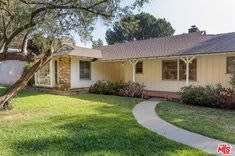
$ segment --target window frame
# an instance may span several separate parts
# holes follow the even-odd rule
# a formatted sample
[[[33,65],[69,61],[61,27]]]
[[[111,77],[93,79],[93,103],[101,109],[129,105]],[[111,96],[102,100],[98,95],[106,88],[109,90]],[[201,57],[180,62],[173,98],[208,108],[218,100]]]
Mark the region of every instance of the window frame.
[[[162,60],[162,80],[171,81],[177,81],[178,79],[178,60]],[[164,77],[164,63],[166,63],[167,62],[174,62],[176,66],[176,78],[174,79],[168,79]]]
[[[53,87],[53,73],[52,75],[53,67],[52,69],[53,65],[51,60],[49,63],[48,63],[35,73],[34,77],[35,83],[36,86],[45,87]],[[49,72],[45,75],[43,77],[43,74],[45,74],[46,70]],[[48,80],[47,82],[45,81]],[[49,68],[47,69],[45,68]]]
[[[143,74],[143,61],[138,61],[135,66],[135,74]],[[141,63],[141,67],[138,67],[138,65],[140,65]],[[138,71],[139,68],[141,71]]]
[[[91,80],[91,62],[90,61],[80,60],[79,61],[79,79],[82,80]],[[81,75],[82,69],[80,68],[82,68],[81,64],[83,63],[88,63],[89,65],[89,69],[88,67],[89,71],[89,78],[83,78],[81,77],[82,73]],[[86,67],[86,69],[87,69],[87,68]]]
[[[162,60],[161,62],[162,68],[161,66],[162,70],[162,80],[167,81],[184,81],[187,79],[182,79],[180,75],[181,73],[179,72],[183,71],[179,68],[181,68],[180,64],[182,60],[180,59],[167,59],[169,60],[165,59],[167,60]],[[175,62],[176,70],[176,79],[168,79],[164,77],[164,62]],[[191,79],[188,81],[197,81],[198,69],[198,61],[196,58],[192,61],[196,61],[196,65],[194,66],[196,66],[195,70],[196,76],[195,74],[195,79]],[[191,77],[190,75],[189,78]],[[190,68],[189,70],[191,70]]]
[[[235,74],[235,70],[234,72],[229,71],[229,59],[233,59],[232,58],[235,60],[235,56],[228,56],[226,59],[226,73],[229,74]]]

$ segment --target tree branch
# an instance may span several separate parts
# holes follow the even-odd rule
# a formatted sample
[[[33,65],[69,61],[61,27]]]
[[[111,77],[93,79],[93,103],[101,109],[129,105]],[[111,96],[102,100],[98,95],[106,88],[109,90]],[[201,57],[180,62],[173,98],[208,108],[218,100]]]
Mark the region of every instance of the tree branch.
[[[17,92],[25,87],[30,79],[32,78],[35,73],[36,72],[50,61],[52,57],[52,52],[53,51],[49,50],[47,51],[46,51],[42,58],[38,59],[40,60],[35,61],[31,67],[25,68],[21,76],[16,82],[15,84],[8,88],[8,90],[1,96],[0,97],[0,108],[5,108],[3,107],[7,106],[9,99],[17,94]]]
[[[0,7],[0,10],[2,10],[6,12],[9,16],[12,16],[11,12],[8,10],[2,7]]]
[[[28,53],[27,49],[28,43],[28,35],[30,34],[30,30],[28,30],[24,36],[23,43],[22,41],[21,53],[24,53],[22,54],[27,55]]]
[[[4,48],[7,52],[7,48],[5,48],[6,40],[7,40],[6,27],[5,22],[5,18],[6,17],[2,16],[2,27],[3,29],[2,34],[3,32],[2,37],[2,41],[0,47],[0,52],[1,54],[4,50]]]
[[[7,5],[7,3],[3,2],[5,1],[0,0],[0,4]]]
[[[31,13],[31,17],[29,23],[26,24],[18,28],[8,37],[3,50],[3,53],[5,53],[7,52],[7,48],[8,46],[15,37],[22,32],[27,29],[34,27],[37,24],[34,22],[34,18],[39,14],[44,11],[49,10],[61,9],[66,10],[73,9],[77,9],[85,11],[98,15],[103,16],[107,18],[107,17],[111,17],[111,15],[106,15],[108,14],[98,12],[91,9],[92,8],[95,6],[99,5],[107,1],[105,0],[100,2],[99,2],[92,5],[86,8],[86,7],[77,6],[75,5],[56,5],[48,3],[45,7],[40,8]],[[24,0],[19,0],[22,2],[26,4],[29,4]]]
[[[103,1],[98,2],[88,7],[87,9],[91,9],[106,2],[109,2],[107,0],[103,0]]]

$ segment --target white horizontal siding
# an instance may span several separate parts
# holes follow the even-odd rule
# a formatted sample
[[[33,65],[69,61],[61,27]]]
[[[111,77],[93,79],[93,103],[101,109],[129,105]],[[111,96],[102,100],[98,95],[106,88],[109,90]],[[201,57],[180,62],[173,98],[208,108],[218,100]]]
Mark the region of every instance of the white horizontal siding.
[[[96,82],[94,78],[94,75],[92,74],[93,70],[93,66],[91,64],[91,80],[80,80],[80,72],[79,63],[80,59],[76,57],[72,57],[71,60],[71,88],[84,88],[89,87],[94,83]]]
[[[108,81],[108,80],[114,82],[119,82],[124,80],[124,73],[123,66],[122,62],[92,62],[91,65],[91,80],[80,80],[79,61],[84,59],[82,59],[78,57],[72,57],[71,60],[71,88],[82,88],[89,87],[93,84],[99,80],[103,80]]]

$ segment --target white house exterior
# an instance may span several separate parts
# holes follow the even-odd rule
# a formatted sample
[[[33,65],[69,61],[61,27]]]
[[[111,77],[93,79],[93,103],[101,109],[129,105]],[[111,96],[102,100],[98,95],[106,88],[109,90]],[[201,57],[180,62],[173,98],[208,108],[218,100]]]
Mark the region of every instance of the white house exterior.
[[[214,85],[219,83],[228,88],[230,75],[235,72],[235,33],[231,33],[215,35],[207,35],[204,33],[198,32],[193,33],[180,35],[175,36],[138,41],[101,47],[97,49],[91,49],[76,47],[65,48],[56,53],[52,61],[43,69],[36,74],[35,78],[36,82],[36,86],[49,87],[63,86],[69,89],[85,88],[89,87],[97,81],[99,80],[103,80],[115,82],[126,82],[130,81],[142,83],[146,86],[144,90],[149,91],[174,92],[178,92],[182,87],[190,85]]]

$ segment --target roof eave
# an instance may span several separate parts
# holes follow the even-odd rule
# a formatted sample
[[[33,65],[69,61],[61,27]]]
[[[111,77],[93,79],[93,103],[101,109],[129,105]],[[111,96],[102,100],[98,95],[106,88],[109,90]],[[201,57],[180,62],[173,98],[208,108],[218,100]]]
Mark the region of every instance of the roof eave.
[[[185,54],[173,55],[157,56],[141,57],[124,58],[122,59],[104,59],[98,60],[96,61],[103,62],[111,62],[124,61],[134,59],[155,59],[159,58],[159,59],[163,58],[176,57],[185,57],[190,56],[188,57],[193,56],[202,56],[215,55],[219,55],[234,54],[235,56],[235,51],[225,51],[223,52],[200,52],[193,54]]]

